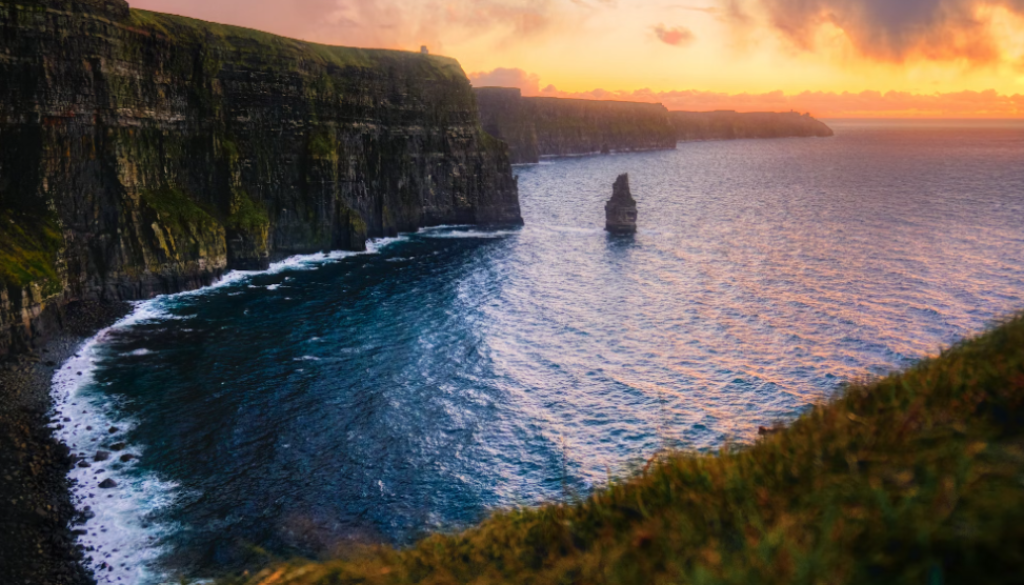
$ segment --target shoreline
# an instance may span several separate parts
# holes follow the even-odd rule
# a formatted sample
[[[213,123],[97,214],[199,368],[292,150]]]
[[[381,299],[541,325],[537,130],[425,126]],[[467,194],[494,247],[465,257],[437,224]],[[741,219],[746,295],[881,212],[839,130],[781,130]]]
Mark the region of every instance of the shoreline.
[[[3,470],[0,474],[0,550],[4,551],[0,569],[0,583],[16,583],[77,585],[94,584],[95,580],[85,564],[86,549],[76,541],[75,524],[84,519],[72,503],[72,484],[68,474],[77,461],[68,447],[59,440],[51,424],[61,425],[63,421],[52,418],[54,406],[51,385],[53,374],[69,358],[76,354],[82,343],[102,329],[131,313],[132,307],[129,302],[91,303],[77,302],[67,306],[62,317],[62,328],[35,350],[4,358],[0,363],[0,463]]]
[[[135,301],[89,302],[76,301],[65,306],[54,333],[37,341],[39,345],[29,350],[0,357],[0,529],[0,584],[53,585],[97,585],[96,575],[88,568],[89,554],[96,551],[78,541],[89,518],[73,504],[77,482],[70,475],[81,458],[58,436],[65,425],[74,422],[59,412],[53,391],[54,375],[82,350],[84,344],[103,330],[112,327],[136,311],[135,302],[204,291],[256,275],[335,262],[351,256],[376,253],[384,246],[407,239],[402,235],[368,240],[364,251],[343,251],[287,256],[265,270],[228,272],[219,275],[209,284],[172,293],[160,294]]]

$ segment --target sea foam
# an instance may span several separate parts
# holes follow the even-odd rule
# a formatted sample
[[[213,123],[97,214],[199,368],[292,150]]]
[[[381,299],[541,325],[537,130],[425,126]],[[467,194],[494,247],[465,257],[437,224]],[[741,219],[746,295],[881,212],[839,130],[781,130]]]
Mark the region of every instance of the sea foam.
[[[385,246],[408,239],[399,237],[367,241],[365,252],[340,251],[294,256],[272,264],[264,271],[231,271],[209,287],[133,302],[133,312],[82,343],[74,357],[67,360],[54,374],[51,387],[55,418],[68,421],[54,425],[55,433],[87,467],[75,466],[68,475],[73,482],[72,496],[75,506],[87,519],[78,538],[86,550],[86,563],[100,584],[146,585],[166,582],[175,578],[160,568],[157,561],[167,550],[164,540],[176,527],[155,520],[159,513],[180,498],[180,485],[139,468],[139,459],[146,456],[143,447],[126,442],[132,430],[138,423],[125,415],[119,406],[117,397],[106,394],[96,379],[97,368],[110,351],[108,345],[117,334],[141,324],[190,318],[172,311],[187,297],[210,294],[233,286],[247,286],[251,279],[258,276],[310,270],[357,255],[379,253]],[[140,357],[150,354],[150,350],[138,349],[130,355]],[[112,480],[117,486],[105,488],[99,487],[105,480]],[[95,461],[100,451],[108,453],[107,460]],[[121,457],[130,454],[132,459],[121,462]]]

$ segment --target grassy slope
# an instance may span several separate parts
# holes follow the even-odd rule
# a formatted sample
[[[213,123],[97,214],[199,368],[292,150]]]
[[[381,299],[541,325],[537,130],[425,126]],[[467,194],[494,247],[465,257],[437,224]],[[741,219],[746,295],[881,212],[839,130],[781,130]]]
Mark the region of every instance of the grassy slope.
[[[633,584],[678,583],[1019,583],[1024,563],[1024,315],[898,375],[865,385],[852,385],[836,400],[813,410],[785,430],[747,447],[710,455],[680,453],[652,463],[642,475],[599,492],[583,502],[504,512],[461,534],[432,536],[404,552],[385,548],[352,551],[346,559],[317,564],[294,563],[276,566],[238,580],[252,585],[371,583],[610,583]]]
[[[305,59],[321,64],[347,68],[375,69],[390,63],[420,64],[419,74],[424,78],[436,78],[455,79],[466,78],[457,60],[447,57],[392,50],[359,48],[325,45],[297,40],[247,28],[209,22],[180,16],[132,8],[130,25],[141,30],[151,31],[171,39],[186,40],[198,40],[210,47],[219,47],[258,52],[264,57],[275,55],[295,66],[300,66]]]

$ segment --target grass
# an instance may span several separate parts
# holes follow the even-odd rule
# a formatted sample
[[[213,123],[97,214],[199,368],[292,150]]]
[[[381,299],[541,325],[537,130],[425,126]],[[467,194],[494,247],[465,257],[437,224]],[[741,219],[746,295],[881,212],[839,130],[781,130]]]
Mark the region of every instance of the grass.
[[[349,551],[342,559],[319,563],[294,561],[226,582],[267,585],[450,583],[593,584],[741,583],[745,584],[892,583],[1019,583],[1024,567],[1024,319],[1021,315],[972,340],[966,341],[906,371],[874,382],[848,385],[838,398],[813,409],[786,428],[746,447],[724,449],[716,454],[676,453],[654,460],[637,476],[597,492],[584,501],[502,511],[464,533],[432,535],[409,549],[369,548]]]
[[[44,294],[50,294],[60,291],[61,280],[56,271],[57,256],[63,245],[63,240],[58,224],[45,213],[43,218],[35,214],[21,214],[7,210],[0,210],[0,285],[5,284],[10,287],[23,288],[32,283],[39,283],[44,287]]]
[[[204,21],[186,17],[132,8],[128,24],[137,29],[151,31],[171,39],[199,41],[209,48],[224,50],[253,51],[297,64],[305,60],[345,68],[350,67],[367,69],[379,67],[388,62],[401,62],[408,65],[417,64],[423,77],[453,80],[466,77],[456,59],[441,56],[425,55],[415,52],[381,49],[368,49],[327,45],[302,41],[247,28]]]

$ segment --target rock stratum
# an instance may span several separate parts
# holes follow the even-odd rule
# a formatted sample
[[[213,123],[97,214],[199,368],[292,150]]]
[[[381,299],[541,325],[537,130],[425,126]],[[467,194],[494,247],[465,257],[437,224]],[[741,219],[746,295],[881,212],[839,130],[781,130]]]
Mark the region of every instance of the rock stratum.
[[[740,139],[798,137],[831,137],[835,133],[827,125],[808,114],[766,112],[740,113],[732,111],[693,112],[673,111],[669,115],[679,141],[725,140]]]
[[[60,307],[69,302],[137,299],[204,286],[228,269],[256,269],[289,255],[337,249],[362,249],[366,239],[439,224],[517,224],[522,222],[506,146],[482,131],[472,88],[457,61],[416,53],[335,47],[306,43],[245,29],[133,9],[121,0],[0,0],[0,355],[25,347],[60,324]]]
[[[523,97],[518,88],[483,87],[474,89],[479,105],[482,124],[489,134],[508,143],[512,163],[536,163],[544,156],[564,156],[625,151],[639,151],[675,148],[677,140],[669,118],[669,112],[662,104],[535,97]]]

